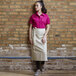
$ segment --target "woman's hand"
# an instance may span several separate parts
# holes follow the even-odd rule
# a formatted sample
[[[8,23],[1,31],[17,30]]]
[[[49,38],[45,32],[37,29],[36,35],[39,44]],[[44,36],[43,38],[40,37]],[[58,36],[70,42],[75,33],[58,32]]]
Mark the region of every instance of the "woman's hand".
[[[42,39],[42,40],[43,45],[46,41],[46,35],[44,35]]]

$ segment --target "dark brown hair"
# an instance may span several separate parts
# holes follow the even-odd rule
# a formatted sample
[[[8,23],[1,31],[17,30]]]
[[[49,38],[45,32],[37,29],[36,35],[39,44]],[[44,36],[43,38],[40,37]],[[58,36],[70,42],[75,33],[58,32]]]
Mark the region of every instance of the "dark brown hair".
[[[42,7],[41,10],[43,13],[47,13],[47,9],[45,7],[43,0],[39,0],[41,1],[35,1],[40,3]],[[36,11],[35,10],[35,12],[36,12]]]

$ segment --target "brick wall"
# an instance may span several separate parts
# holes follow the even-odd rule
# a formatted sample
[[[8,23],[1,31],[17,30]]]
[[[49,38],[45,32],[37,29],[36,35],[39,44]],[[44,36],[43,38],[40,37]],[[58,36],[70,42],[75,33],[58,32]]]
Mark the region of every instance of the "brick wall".
[[[0,0],[0,55],[1,57],[8,56],[19,56],[17,57],[24,56],[30,56],[30,44],[28,40],[28,30],[29,26],[28,22],[29,18],[32,14],[32,7],[34,3],[37,0]],[[47,44],[48,50],[48,57],[63,57],[68,56],[66,57],[72,56],[76,56],[76,11],[76,0],[44,0],[45,5],[48,11],[47,15],[48,14],[49,15],[51,23],[50,25],[51,27],[48,34],[48,46]],[[30,69],[31,67],[31,60],[29,59],[22,59],[18,60],[8,59],[0,59],[0,70],[9,69],[7,70],[17,70],[17,69],[14,68],[14,66],[17,66],[18,70],[22,70],[21,69],[21,68],[25,70],[26,69]],[[46,64],[48,69],[76,69],[76,61],[74,60],[64,59],[56,59],[52,60],[49,60]],[[25,68],[24,67],[24,66],[28,66]],[[28,65],[25,64],[28,63]],[[51,67],[48,67],[49,66]]]

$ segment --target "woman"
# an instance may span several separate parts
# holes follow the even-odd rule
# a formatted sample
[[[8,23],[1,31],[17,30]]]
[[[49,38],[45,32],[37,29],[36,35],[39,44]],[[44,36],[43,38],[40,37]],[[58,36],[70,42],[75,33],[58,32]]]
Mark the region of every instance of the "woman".
[[[47,13],[47,9],[45,8],[43,0],[39,1],[36,1],[35,4],[35,8],[34,6],[35,10],[35,13],[31,15],[29,22],[30,23],[29,32],[29,40],[31,44],[32,55],[32,59],[36,64],[37,69],[35,73],[35,76],[38,76],[40,71],[42,72],[44,65],[45,61],[48,61],[47,56],[47,36],[50,26],[49,27],[50,22],[50,18],[49,17],[46,13]]]

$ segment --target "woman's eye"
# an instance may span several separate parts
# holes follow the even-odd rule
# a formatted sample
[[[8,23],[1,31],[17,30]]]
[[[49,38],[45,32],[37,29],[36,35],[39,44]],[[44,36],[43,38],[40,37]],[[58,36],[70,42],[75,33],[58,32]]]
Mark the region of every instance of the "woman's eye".
[[[37,6],[39,5],[34,5]]]

